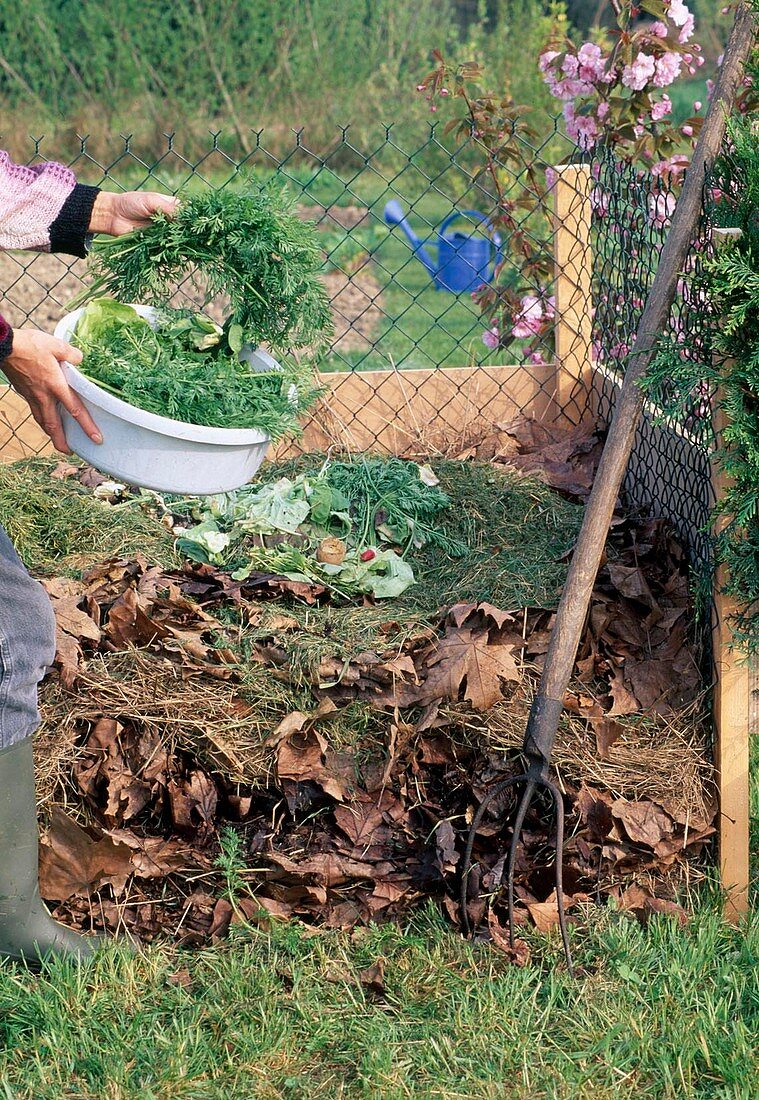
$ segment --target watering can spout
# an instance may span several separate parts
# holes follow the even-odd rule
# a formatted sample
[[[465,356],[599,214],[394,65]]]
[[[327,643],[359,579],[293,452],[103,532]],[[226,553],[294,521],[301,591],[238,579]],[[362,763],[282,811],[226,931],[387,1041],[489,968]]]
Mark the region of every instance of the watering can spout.
[[[397,225],[404,233],[408,239],[416,256],[427,270],[434,278],[437,274],[437,266],[433,261],[429,253],[420,239],[413,231],[407,219],[399,202],[394,199],[387,202],[384,209],[384,219],[387,225],[392,226]]]

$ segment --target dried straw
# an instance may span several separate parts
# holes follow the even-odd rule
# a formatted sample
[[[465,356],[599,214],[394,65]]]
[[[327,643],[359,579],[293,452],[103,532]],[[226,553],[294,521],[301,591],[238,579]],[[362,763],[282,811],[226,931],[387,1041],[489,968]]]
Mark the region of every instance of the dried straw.
[[[282,705],[282,688],[254,707],[241,696],[238,686],[202,673],[184,670],[166,659],[146,651],[133,650],[94,656],[83,671],[74,694],[65,692],[54,679],[45,683],[41,697],[42,726],[37,739],[37,777],[40,801],[61,800],[83,731],[103,717],[139,724],[147,730],[158,734],[173,750],[186,751],[203,764],[238,782],[264,782],[272,763],[264,741],[288,708],[288,700]]]
[[[564,712],[554,751],[554,764],[560,777],[574,784],[585,783],[623,799],[659,801],[673,817],[693,827],[710,824],[717,804],[714,766],[709,754],[709,733],[704,700],[700,699],[679,711],[660,716],[633,715],[613,718],[623,728],[620,737],[607,749],[606,758],[601,758],[592,726],[585,718]],[[499,703],[485,715],[458,715],[453,707],[445,714],[466,729],[469,737],[500,751],[521,749],[531,700],[531,688],[525,684],[509,702]]]

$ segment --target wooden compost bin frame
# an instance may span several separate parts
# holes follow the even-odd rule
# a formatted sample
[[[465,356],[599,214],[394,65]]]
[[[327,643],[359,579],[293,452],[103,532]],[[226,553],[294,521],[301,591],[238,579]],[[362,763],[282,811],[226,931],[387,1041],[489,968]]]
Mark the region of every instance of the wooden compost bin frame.
[[[517,415],[569,428],[594,421],[597,396],[592,382],[599,369],[593,362],[592,336],[591,171],[586,165],[563,165],[556,168],[555,201],[555,361],[544,366],[522,365],[326,373],[321,378],[328,391],[318,412],[307,423],[299,447],[278,449],[276,456],[305,451],[322,451],[335,442],[355,452],[372,449],[390,453],[417,454],[472,435],[477,428],[510,420]],[[716,577],[713,620],[715,760],[719,799],[718,837],[720,874],[727,901],[726,914],[736,920],[748,910],[749,862],[749,755],[750,671],[747,663],[731,649],[727,622],[736,607],[720,593],[721,577]],[[0,390],[0,462],[52,451],[48,439],[30,417],[27,405],[7,386]],[[714,499],[719,499],[725,488],[721,472],[712,464]]]

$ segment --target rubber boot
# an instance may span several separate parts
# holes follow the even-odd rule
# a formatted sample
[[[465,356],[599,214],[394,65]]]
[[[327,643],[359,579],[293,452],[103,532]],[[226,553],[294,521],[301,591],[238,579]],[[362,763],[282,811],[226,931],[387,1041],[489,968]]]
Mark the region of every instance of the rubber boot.
[[[38,831],[31,736],[0,752],[0,958],[20,961],[35,969],[45,957],[62,956],[82,959],[90,956],[101,942],[100,936],[84,937],[53,920],[40,898],[38,878]]]

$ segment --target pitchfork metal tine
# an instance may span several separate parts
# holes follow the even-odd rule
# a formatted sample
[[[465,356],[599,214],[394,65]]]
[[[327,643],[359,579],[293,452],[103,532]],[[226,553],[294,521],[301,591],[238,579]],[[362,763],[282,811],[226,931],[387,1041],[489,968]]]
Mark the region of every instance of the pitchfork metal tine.
[[[499,783],[486,795],[475,814],[470,827],[462,869],[460,893],[460,905],[462,924],[467,935],[471,933],[467,907],[467,892],[473,849],[477,830],[490,803],[501,793],[509,787],[526,780],[527,775],[517,775]]]
[[[516,856],[524,821],[537,789],[543,787],[550,792],[555,807],[556,817],[555,862],[555,880],[558,918],[563,947],[569,974],[573,976],[574,972],[568,937],[563,891],[563,875],[564,807],[560,790],[541,773],[545,765],[543,761],[534,761],[529,772],[506,780],[498,784],[486,795],[475,814],[470,829],[462,869],[460,905],[462,924],[467,934],[471,931],[467,908],[467,889],[476,832],[489,804],[504,790],[520,782],[526,782],[526,787],[518,806],[508,855],[507,874],[508,916],[510,944],[513,948],[515,941],[514,902],[514,880]]]
[[[564,901],[563,882],[564,817],[565,818],[563,801],[560,790],[548,780],[544,780],[544,784],[552,793],[556,809],[556,826],[555,857],[556,861],[555,878],[558,918],[567,966],[570,976],[574,976],[572,958],[569,945]]]
[[[514,880],[516,856],[518,845],[525,819],[534,795],[537,786],[535,778],[528,773],[526,777],[526,787],[518,807],[514,824],[508,859],[507,883],[509,937],[511,947],[515,947],[514,896]]]

